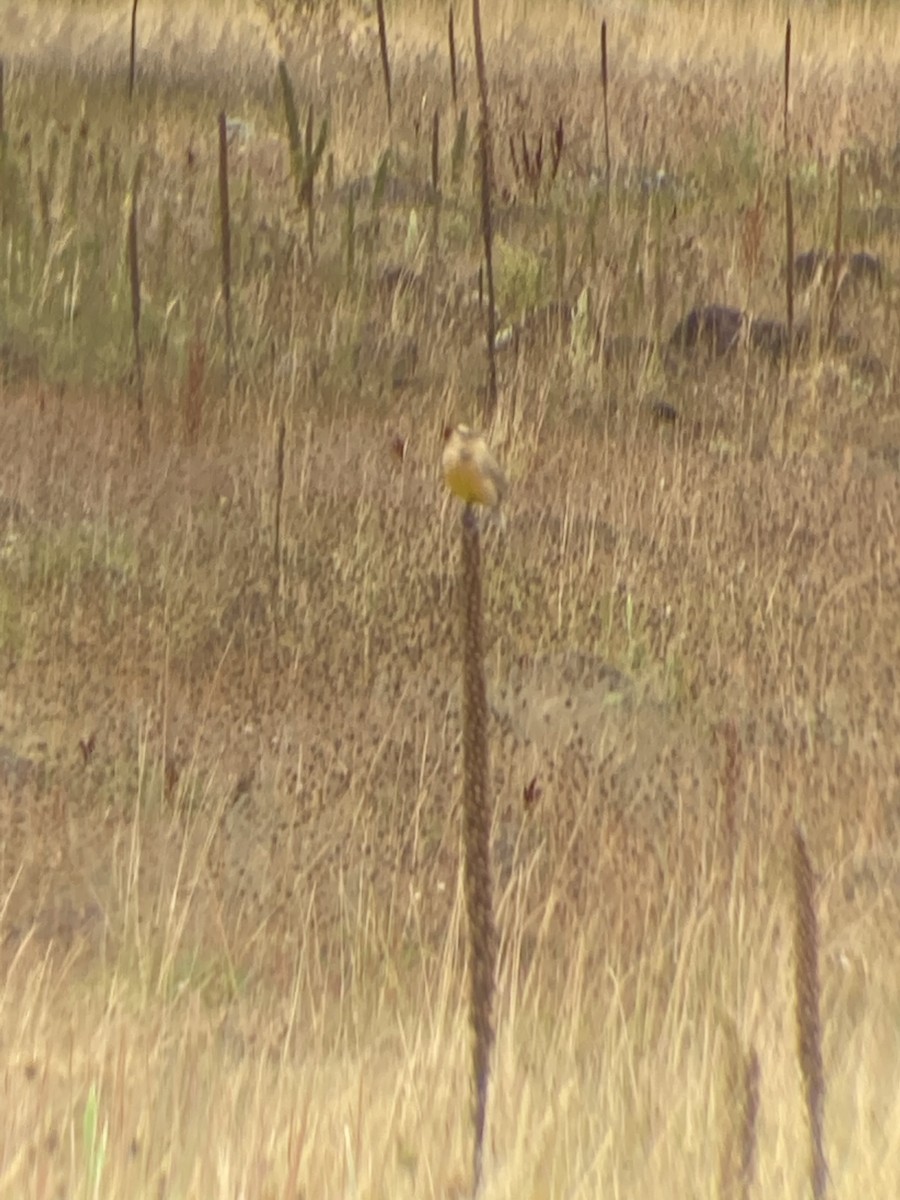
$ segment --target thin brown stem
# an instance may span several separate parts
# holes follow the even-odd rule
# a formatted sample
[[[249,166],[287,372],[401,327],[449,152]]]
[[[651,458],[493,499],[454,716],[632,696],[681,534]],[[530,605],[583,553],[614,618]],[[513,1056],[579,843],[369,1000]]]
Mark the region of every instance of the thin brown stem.
[[[384,5],[384,0],[376,0],[380,53],[383,77],[384,82],[389,124],[392,120],[392,96],[391,77]]]
[[[473,1152],[473,1196],[479,1193],[483,1172],[483,1153],[491,1053],[494,1037],[492,1016],[496,961],[496,936],[493,907],[490,849],[491,808],[489,790],[488,711],[484,665],[484,643],[480,530],[474,509],[467,504],[462,517],[463,681],[464,817],[465,887],[469,934],[470,1016],[473,1034],[474,1139]]]
[[[492,419],[496,411],[498,399],[496,360],[496,316],[493,259],[492,197],[493,175],[493,165],[491,127],[487,76],[481,26],[480,1],[473,0],[473,22],[476,64],[479,86],[481,112],[480,131],[481,220],[484,246],[487,299],[486,331],[489,372],[487,402],[485,406],[485,416],[488,421]]]
[[[605,161],[607,188],[611,187],[611,159],[609,135],[608,102],[608,68],[607,45],[607,24],[604,18],[601,25],[601,69],[603,104],[604,142]]]
[[[130,33],[129,78],[128,98],[131,102],[134,93],[136,76],[136,38],[137,18],[138,0],[133,0],[131,16]]]
[[[225,322],[226,346],[226,377],[230,383],[232,374],[234,351],[231,280],[231,241],[227,126],[226,115],[223,110],[219,115],[219,188],[222,270],[222,285]]]

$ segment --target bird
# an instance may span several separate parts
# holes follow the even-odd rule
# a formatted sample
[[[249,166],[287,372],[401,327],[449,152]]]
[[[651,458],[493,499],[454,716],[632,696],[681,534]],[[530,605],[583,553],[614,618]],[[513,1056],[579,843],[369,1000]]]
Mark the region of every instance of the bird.
[[[462,424],[444,429],[444,449],[442,455],[442,467],[444,482],[453,493],[467,504],[478,504],[497,509],[508,490],[508,480],[496,461],[482,436],[467,426]]]

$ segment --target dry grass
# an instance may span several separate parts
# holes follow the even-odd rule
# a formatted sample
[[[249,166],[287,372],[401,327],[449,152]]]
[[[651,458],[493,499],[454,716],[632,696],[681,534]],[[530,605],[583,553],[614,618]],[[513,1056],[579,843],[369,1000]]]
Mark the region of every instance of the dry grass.
[[[432,112],[454,130],[444,12],[387,13],[394,120],[387,131],[375,15],[283,45],[237,3],[182,12],[169,26],[148,6],[134,113],[124,110],[128,49],[86,10],[16,4],[9,24],[0,329],[0,886],[4,973],[0,1004],[7,1114],[0,1143],[0,1196],[464,1196],[471,1159],[460,802],[462,771],[456,514],[437,479],[442,427],[477,414],[486,368],[476,289],[481,236],[474,141],[458,186],[445,185],[436,249],[429,233]],[[785,380],[781,367],[744,345],[722,360],[684,359],[654,350],[691,306],[715,301],[783,317],[782,5],[721,21],[712,5],[609,8],[611,192],[589,186],[603,152],[598,26],[579,9],[493,15],[484,30],[496,132],[498,300],[507,323],[558,298],[559,229],[566,235],[563,292],[584,304],[569,324],[546,310],[499,357],[500,406],[492,439],[513,482],[505,527],[483,532],[499,969],[484,1196],[711,1196],[740,1187],[755,1096],[755,1195],[807,1195],[809,1150],[794,1008],[792,829],[802,821],[814,870],[827,1160],[835,1196],[900,1195],[898,777],[900,605],[896,256],[891,243],[900,205],[895,139],[900,18],[891,7],[794,14],[791,134],[797,250],[833,244],[837,153],[847,151],[842,244],[883,257],[885,287],[841,296],[844,351],[824,350],[822,289],[804,300],[814,333]],[[284,48],[301,109],[327,114],[331,180],[320,189],[314,268],[291,177],[274,62]],[[135,440],[126,258],[127,190],[139,151],[147,447]],[[226,390],[218,240],[217,113],[253,123],[230,147],[235,383]],[[553,186],[517,198],[507,137],[551,132],[563,115],[567,145]],[[380,207],[359,187],[355,270],[347,271],[347,182],[372,171],[391,140],[391,180]],[[475,131],[476,82],[468,28],[457,11],[460,100]],[[281,573],[272,586],[277,507]],[[595,352],[601,334],[623,353]],[[780,418],[790,388],[790,437]]]

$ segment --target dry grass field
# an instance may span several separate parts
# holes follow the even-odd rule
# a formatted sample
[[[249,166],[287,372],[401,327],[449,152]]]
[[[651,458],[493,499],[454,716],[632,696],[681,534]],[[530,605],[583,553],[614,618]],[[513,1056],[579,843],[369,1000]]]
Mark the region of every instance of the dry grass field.
[[[478,106],[469,5],[455,7],[459,98],[451,98],[446,9],[416,0],[388,3],[393,115],[388,125],[374,12],[347,8],[315,20],[232,0],[140,5],[137,90],[128,105],[128,5],[3,0],[4,140],[0,163],[0,998],[0,1197],[456,1198],[469,1194],[471,1087],[461,846],[459,507],[438,478],[446,422],[482,423],[486,373],[476,132]],[[782,122],[784,4],[611,0],[607,8],[510,0],[484,14],[495,155],[499,402],[489,439],[512,482],[504,519],[483,529],[499,978],[483,1196],[516,1198],[807,1197],[810,1153],[795,1011],[793,828],[802,825],[815,869],[829,1185],[834,1197],[891,1200],[900,1194],[900,258],[900,8],[886,4],[795,4],[787,160]],[[830,271],[796,293],[798,339],[789,368],[775,335],[754,342],[749,319],[785,319],[785,168],[792,174],[796,252],[832,247],[843,151],[842,249],[877,257],[881,279],[847,276],[829,338]],[[285,56],[302,128],[326,134],[310,214],[299,207],[276,63]],[[234,353],[226,354],[217,155],[219,111],[228,114]],[[748,313],[734,344],[682,346],[672,332],[689,312],[712,304]],[[144,436],[138,434],[128,238],[133,194],[140,263]],[[599,61],[599,17],[608,18],[610,173],[606,173]],[[550,151],[561,120],[564,139],[554,179]]]

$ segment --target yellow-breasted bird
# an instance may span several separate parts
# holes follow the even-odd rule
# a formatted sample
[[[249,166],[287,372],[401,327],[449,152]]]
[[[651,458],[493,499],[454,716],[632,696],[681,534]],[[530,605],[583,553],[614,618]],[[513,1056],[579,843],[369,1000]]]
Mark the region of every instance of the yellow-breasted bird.
[[[478,504],[496,508],[505,496],[508,486],[506,477],[489,450],[483,436],[464,425],[444,429],[445,443],[442,458],[442,470],[445,483],[452,492],[468,504]]]

